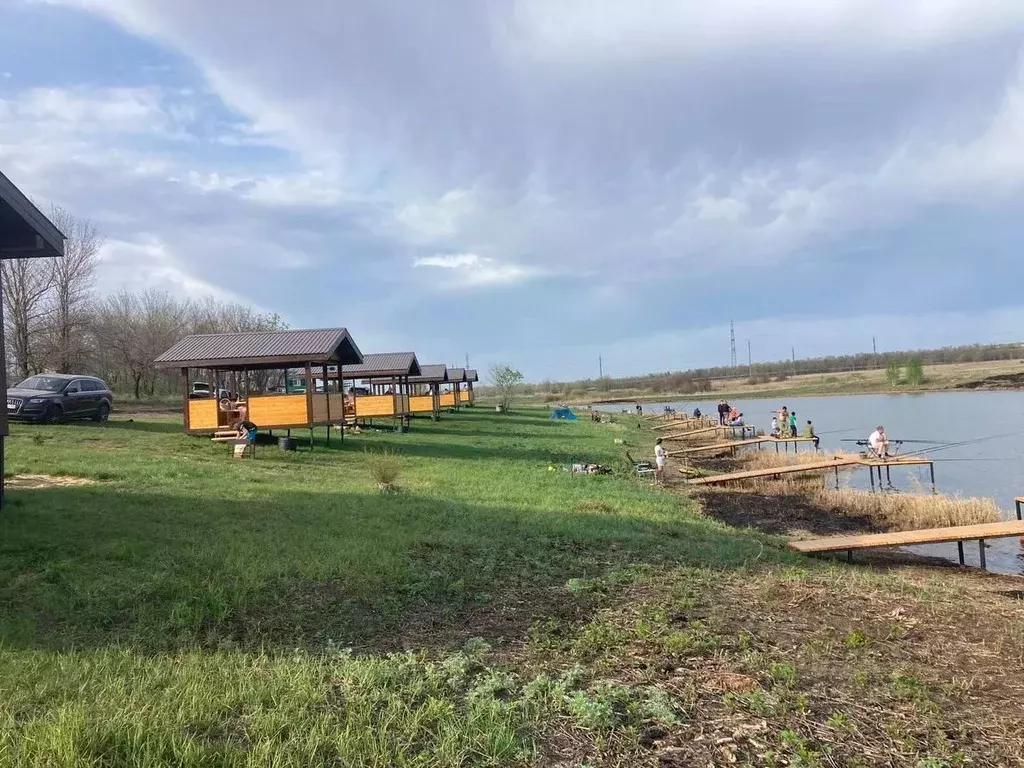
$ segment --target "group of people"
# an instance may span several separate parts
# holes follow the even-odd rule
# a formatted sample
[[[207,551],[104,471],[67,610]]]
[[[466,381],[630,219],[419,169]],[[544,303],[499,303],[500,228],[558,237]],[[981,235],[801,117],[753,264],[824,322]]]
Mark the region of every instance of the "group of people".
[[[774,413],[772,419],[770,436],[777,438],[789,437],[794,438],[799,437],[797,415],[795,411],[790,411],[784,405],[780,410]],[[820,439],[811,420],[807,420],[802,437],[812,438],[815,449],[819,447]]]

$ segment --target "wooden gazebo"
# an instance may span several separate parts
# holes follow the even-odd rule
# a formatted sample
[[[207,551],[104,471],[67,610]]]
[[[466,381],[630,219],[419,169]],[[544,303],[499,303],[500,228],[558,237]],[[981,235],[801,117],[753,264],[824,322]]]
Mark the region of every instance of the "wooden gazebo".
[[[64,256],[65,237],[57,228],[4,174],[0,172],[0,260]],[[0,506],[3,506],[4,442],[8,431],[7,412],[6,407],[0,417]],[[0,323],[0,385],[6,393],[7,388],[6,371],[6,351],[4,347],[2,328]],[[0,298],[0,322],[3,315],[2,302]]]
[[[338,376],[340,381],[363,382],[370,391],[369,395],[352,393],[346,396],[346,415],[352,421],[364,421],[374,418],[391,418],[407,423],[412,412],[410,401],[412,392],[411,377],[421,375],[422,371],[415,354],[411,352],[394,353],[372,353],[364,355],[362,363],[344,368]]]
[[[474,389],[473,385],[479,381],[479,376],[477,370],[473,369],[466,369],[466,387],[463,393],[463,397],[464,403],[468,406],[474,405],[475,399]]]
[[[431,365],[421,365],[421,376],[410,377],[409,382],[413,389],[410,399],[410,410],[413,414],[428,413],[436,420],[440,418],[441,398],[440,387],[448,382],[447,373],[447,368],[445,364],[435,364]]]
[[[461,388],[462,383],[466,382],[466,370],[463,368],[449,368],[447,371],[447,378],[450,385],[450,390],[441,394],[441,407],[458,409],[462,403],[461,396],[462,395]]]
[[[315,376],[321,372],[324,383],[328,380],[328,367],[336,367],[338,377],[344,376],[344,366],[362,364],[363,356],[345,328],[189,335],[158,357],[155,364],[157,368],[181,370],[182,378],[185,431],[190,434],[209,434],[230,425],[234,414],[216,398],[222,375],[229,372],[280,371],[287,375],[288,369],[301,369],[304,373],[305,387],[302,393],[245,391],[250,377],[242,376],[243,390],[239,393],[247,406],[247,418],[263,430],[286,430],[308,428],[312,445],[312,431],[315,426],[345,425],[344,395],[325,386],[318,393]],[[190,392],[189,373],[196,369],[210,371],[214,397],[193,398]]]

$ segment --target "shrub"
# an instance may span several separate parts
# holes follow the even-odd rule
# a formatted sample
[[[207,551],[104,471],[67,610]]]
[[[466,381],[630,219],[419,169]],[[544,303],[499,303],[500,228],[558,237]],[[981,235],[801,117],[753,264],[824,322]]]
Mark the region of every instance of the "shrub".
[[[370,455],[369,460],[369,466],[371,475],[378,484],[381,490],[391,490],[401,473],[401,465],[398,455],[392,451],[386,449]]]

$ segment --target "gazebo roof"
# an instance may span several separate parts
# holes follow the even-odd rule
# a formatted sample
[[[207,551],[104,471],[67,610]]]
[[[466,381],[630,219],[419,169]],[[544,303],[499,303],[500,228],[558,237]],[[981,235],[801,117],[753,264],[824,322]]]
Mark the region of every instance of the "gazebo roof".
[[[0,258],[23,258],[63,256],[65,237],[57,228],[4,174],[0,171]]]
[[[414,352],[401,352],[399,353],[372,353],[364,355],[362,363],[343,367],[342,372],[343,378],[347,380],[395,377],[417,376],[421,375],[421,368]]]
[[[201,334],[185,337],[155,360],[156,368],[215,368],[227,370],[264,369],[297,367],[309,364],[336,364],[345,365],[362,363],[364,357],[345,328],[327,329]]]

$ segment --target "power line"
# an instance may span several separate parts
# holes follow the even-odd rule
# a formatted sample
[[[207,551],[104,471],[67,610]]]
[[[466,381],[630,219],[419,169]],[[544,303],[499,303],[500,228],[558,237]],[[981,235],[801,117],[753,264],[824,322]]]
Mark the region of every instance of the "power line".
[[[734,325],[733,321],[730,321],[730,335],[731,357],[731,365],[734,369],[737,365],[737,358]]]

